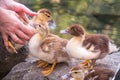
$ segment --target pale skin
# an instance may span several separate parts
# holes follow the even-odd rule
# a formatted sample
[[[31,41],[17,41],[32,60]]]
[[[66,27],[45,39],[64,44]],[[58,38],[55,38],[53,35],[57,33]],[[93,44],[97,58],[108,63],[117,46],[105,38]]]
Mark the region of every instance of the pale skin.
[[[29,20],[26,15],[33,16],[37,14],[34,12],[33,12],[26,7],[22,4],[16,2],[12,0],[0,0],[0,31],[2,35],[4,42],[6,48],[8,48],[8,37],[9,37],[16,43],[21,44],[25,44],[25,42],[29,40],[33,35],[34,33],[34,29],[31,27],[25,25],[20,19],[21,17],[24,21],[24,22],[28,23],[29,21]]]

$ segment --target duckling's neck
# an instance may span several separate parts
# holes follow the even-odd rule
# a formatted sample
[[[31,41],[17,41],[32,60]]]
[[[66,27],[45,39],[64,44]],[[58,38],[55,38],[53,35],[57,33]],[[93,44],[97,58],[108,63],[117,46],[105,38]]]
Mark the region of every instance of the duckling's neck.
[[[76,37],[76,36],[72,38],[76,41],[81,41],[82,39],[82,37]]]
[[[78,78],[74,79],[77,80],[82,80],[84,79]]]
[[[46,37],[47,37],[48,34],[44,33],[46,34],[39,34],[40,41],[41,40],[42,40]]]
[[[44,38],[40,37],[41,36],[37,33],[34,35],[33,36],[29,41],[29,45],[28,43],[29,47],[29,49],[31,53],[38,53],[39,51],[40,44],[42,43],[43,39]]]
[[[78,42],[82,43],[84,41],[85,37],[85,35],[81,36],[75,36],[70,40],[74,40],[74,42]]]

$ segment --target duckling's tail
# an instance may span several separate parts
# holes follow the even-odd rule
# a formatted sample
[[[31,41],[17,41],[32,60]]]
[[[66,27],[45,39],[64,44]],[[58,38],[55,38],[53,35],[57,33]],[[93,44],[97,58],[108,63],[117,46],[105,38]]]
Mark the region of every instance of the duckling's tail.
[[[120,50],[119,46],[118,48],[117,45],[114,44],[113,41],[110,41],[109,44],[109,52],[110,54],[119,52]]]

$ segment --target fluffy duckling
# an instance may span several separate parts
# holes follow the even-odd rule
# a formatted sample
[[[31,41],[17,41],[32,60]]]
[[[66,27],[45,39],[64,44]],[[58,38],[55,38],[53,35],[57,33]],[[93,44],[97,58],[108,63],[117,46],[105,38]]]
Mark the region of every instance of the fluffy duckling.
[[[112,78],[114,75],[115,74],[113,70],[102,68],[98,66],[94,67],[94,69],[90,69],[86,67],[82,64],[77,64],[79,65],[74,66],[70,71],[69,73],[62,76],[62,80],[108,80],[112,79]]]
[[[46,68],[41,72],[45,75],[43,76],[48,76],[53,70],[56,64],[62,62],[66,62],[69,58],[69,57],[66,51],[65,52],[65,47],[67,43],[67,40],[65,39],[60,38],[60,37],[50,33],[49,28],[49,22],[51,25],[51,21],[53,24],[52,16],[49,10],[45,9],[40,9],[42,10],[38,11],[38,14],[33,18],[32,23],[36,28],[36,33],[30,40],[28,45],[29,49],[31,55],[39,59],[40,60],[42,60],[38,63],[41,63],[37,66],[40,67]],[[48,67],[48,63],[52,64],[52,66],[50,67]]]
[[[35,28],[35,26],[39,25],[40,23],[41,25],[49,25],[50,26],[50,28],[52,27],[53,28],[55,27],[54,21],[52,20],[50,15],[51,15],[51,12],[46,9],[41,9],[38,12],[39,15],[37,15],[34,17],[32,18],[32,20],[30,21],[30,23],[25,23],[24,20],[22,20],[21,17],[20,19],[26,25],[30,28],[34,27]],[[14,53],[14,52],[17,53],[17,50],[24,46],[24,45],[17,44],[10,39],[9,39],[8,44],[9,46],[8,50],[10,53]],[[48,24],[48,22],[45,22],[47,19],[51,19],[51,20],[48,20],[49,21],[49,24]],[[47,28],[48,26],[44,26],[45,29],[49,29],[49,28]],[[41,12],[45,14],[39,14],[39,12]],[[43,12],[47,11],[49,14]],[[46,30],[46,31],[49,31],[49,30]],[[46,32],[49,33],[49,32]],[[49,15],[50,14],[50,15]],[[27,42],[26,43],[27,43]]]
[[[114,43],[113,45],[113,42],[106,36],[102,34],[93,34],[87,35],[86,36],[85,31],[82,25],[74,24],[76,25],[73,25],[67,29],[60,32],[63,33],[68,33],[72,35],[73,35],[73,39],[72,37],[68,42],[66,46],[66,50],[69,55],[70,56],[76,59],[78,59],[87,60],[84,62],[85,66],[89,66],[89,67],[93,68],[94,65],[97,59],[101,59],[105,57],[106,55],[110,53],[118,50],[118,49]],[[91,59],[91,63],[90,61]]]

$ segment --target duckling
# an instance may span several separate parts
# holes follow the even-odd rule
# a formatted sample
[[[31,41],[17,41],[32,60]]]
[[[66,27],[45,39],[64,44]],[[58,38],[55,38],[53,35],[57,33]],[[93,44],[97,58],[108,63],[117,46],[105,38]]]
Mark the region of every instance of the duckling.
[[[35,28],[36,25],[38,25],[40,23],[41,25],[46,25],[47,24],[45,21],[46,21],[47,17],[50,17],[49,14],[51,15],[51,12],[50,11],[48,12],[49,14],[44,13],[44,14],[37,15],[34,17],[32,18],[32,20],[30,20],[30,23],[27,23],[23,19],[19,17],[20,20],[21,20],[21,22],[23,22],[24,24],[27,25],[29,28],[32,28],[32,27]],[[17,53],[17,50],[24,46],[24,45],[17,44],[11,40],[9,37],[8,46],[10,47],[7,49],[9,53],[10,52],[10,53]],[[48,24],[50,26],[50,28],[52,27],[53,29],[55,25],[55,24],[53,24],[54,22],[53,20],[49,20],[50,23]],[[45,9],[43,10],[42,8],[41,11],[39,10],[37,14],[39,14],[39,12],[46,11],[47,9]],[[47,16],[44,16],[44,14]],[[46,28],[46,29],[49,29],[49,28]],[[44,19],[43,17],[45,17]],[[43,19],[41,20],[41,18]],[[49,31],[49,30],[46,30]],[[49,18],[49,19],[51,19]],[[39,22],[39,21],[41,21]],[[27,42],[26,43],[27,44]],[[40,20],[39,19],[40,19]]]
[[[82,64],[78,64],[72,68],[69,73],[64,75],[60,78],[62,78],[62,80],[109,80],[114,76],[115,72],[114,71],[110,69],[106,69],[99,66],[94,67],[94,69],[91,69],[86,67]]]
[[[65,52],[65,47],[67,43],[68,40],[60,38],[60,37],[51,33],[50,32],[49,27],[49,23],[51,23],[52,22],[53,24],[52,17],[52,16],[50,12],[48,11],[50,10],[44,9],[40,9],[42,10],[38,11],[38,15],[35,16],[32,21],[32,24],[34,24],[36,28],[36,34],[34,35],[33,36],[30,40],[28,44],[29,50],[31,55],[39,59],[40,60],[39,63],[41,64],[38,64],[38,67],[42,67],[45,69],[42,72],[44,76],[49,76],[47,75],[51,74],[54,69],[56,64],[62,62],[66,62],[69,58],[69,57],[66,51]],[[48,67],[48,63],[52,64],[52,66],[50,67]]]
[[[93,68],[97,59],[101,59],[105,57],[108,54],[118,50],[117,46],[112,42],[112,40],[106,36],[102,34],[91,34],[87,35],[85,34],[85,30],[82,25],[76,24],[73,25],[68,28],[69,29],[63,30],[62,29],[61,33],[68,33],[74,36],[74,37],[69,40],[66,46],[66,50],[69,56],[74,57],[72,58],[85,60],[87,61],[83,62],[84,65],[89,67],[92,68]],[[91,63],[90,61],[91,59]]]

